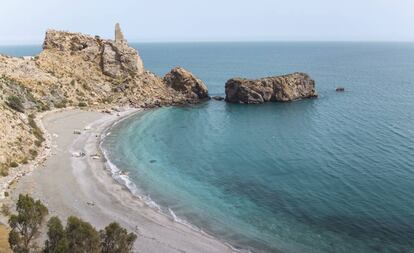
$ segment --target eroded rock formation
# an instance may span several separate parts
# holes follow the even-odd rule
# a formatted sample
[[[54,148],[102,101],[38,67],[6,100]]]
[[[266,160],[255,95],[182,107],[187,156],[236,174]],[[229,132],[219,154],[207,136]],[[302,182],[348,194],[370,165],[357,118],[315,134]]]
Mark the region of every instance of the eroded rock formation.
[[[129,46],[124,39],[118,24],[115,41],[101,39],[97,36],[93,37],[77,33],[73,33],[50,30],[47,31],[43,47],[45,51],[41,53],[40,57],[55,50],[61,53],[69,53],[71,57],[78,55],[83,57],[83,60],[100,65],[103,74],[113,78],[125,78],[129,76],[134,76],[144,73],[144,68],[143,63],[137,51]]]
[[[164,78],[166,85],[191,97],[195,99],[203,99],[208,98],[208,90],[205,84],[199,79],[191,73],[183,68],[179,67],[176,67],[166,74]]]
[[[294,73],[287,75],[263,78],[254,80],[250,79],[235,78],[227,81],[225,87],[226,101],[232,103],[240,103],[255,104],[267,102],[287,102],[305,98],[310,98],[318,96],[315,89],[315,82],[307,74],[301,73]]]

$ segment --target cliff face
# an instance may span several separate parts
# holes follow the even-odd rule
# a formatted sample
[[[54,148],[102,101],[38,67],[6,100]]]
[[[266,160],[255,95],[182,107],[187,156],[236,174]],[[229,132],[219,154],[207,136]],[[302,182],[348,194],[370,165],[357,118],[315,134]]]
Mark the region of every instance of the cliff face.
[[[226,101],[232,103],[240,103],[255,104],[267,102],[287,102],[305,98],[309,98],[318,96],[315,90],[315,82],[307,74],[301,73],[294,73],[288,75],[264,78],[253,80],[237,78],[231,79],[226,82],[225,90],[226,96]]]
[[[180,68],[181,72],[172,71],[174,78],[163,79],[145,69],[142,61],[137,51],[129,46],[122,33],[118,23],[115,30],[115,40],[105,40],[97,36],[92,36],[76,33],[47,30],[43,46],[43,50],[39,55],[32,58],[19,58],[0,55],[0,73],[2,89],[0,101],[0,122],[5,122],[0,124],[0,167],[8,166],[13,162],[18,162],[27,157],[28,149],[35,149],[38,145],[37,139],[30,124],[28,115],[55,107],[59,108],[69,106],[131,105],[137,107],[149,107],[192,103],[196,103],[207,97],[208,92],[204,84],[188,71]],[[22,102],[23,109],[19,112],[12,108],[7,102],[11,97],[15,97]],[[24,143],[28,148],[20,149],[14,144],[21,139],[31,143]],[[13,153],[9,152],[12,148],[17,150]]]
[[[3,76],[0,79],[0,176],[6,175],[8,167],[16,166],[19,163],[25,163],[36,156],[38,147],[40,147],[43,141],[42,131],[37,126],[30,111],[37,108],[38,105],[28,89],[17,83]]]

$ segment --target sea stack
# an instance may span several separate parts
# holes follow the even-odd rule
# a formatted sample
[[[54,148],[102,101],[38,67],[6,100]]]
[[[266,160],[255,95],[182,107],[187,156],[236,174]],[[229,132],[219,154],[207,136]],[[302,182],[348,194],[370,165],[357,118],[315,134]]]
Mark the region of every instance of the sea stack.
[[[181,92],[194,99],[204,99],[208,98],[208,90],[206,84],[190,72],[181,67],[174,67],[170,72],[166,74],[163,80],[167,86],[172,88],[177,91]]]
[[[235,103],[258,104],[266,102],[288,102],[300,99],[318,97],[315,88],[315,82],[306,73],[296,73],[280,76],[269,77],[258,79],[254,79],[234,78],[227,81],[225,87],[226,98],[225,100],[230,103]]]

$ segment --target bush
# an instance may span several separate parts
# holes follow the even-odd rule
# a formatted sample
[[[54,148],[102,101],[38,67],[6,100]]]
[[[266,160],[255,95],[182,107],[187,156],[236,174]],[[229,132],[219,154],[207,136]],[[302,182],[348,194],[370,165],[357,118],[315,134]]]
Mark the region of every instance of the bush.
[[[81,107],[87,107],[87,104],[84,102],[79,102],[78,106]]]
[[[38,111],[46,111],[50,110],[50,108],[48,104],[44,104],[38,101],[37,105]]]
[[[5,204],[3,204],[1,209],[1,213],[6,216],[9,216],[10,214],[10,209],[9,205]],[[6,197],[8,196],[8,194],[6,191],[5,193],[5,197]],[[6,192],[7,194],[7,196],[6,196]]]
[[[13,96],[8,97],[6,104],[11,108],[16,111],[23,113],[24,113],[25,109],[23,105],[22,99],[20,97],[16,96],[13,95]]]
[[[21,163],[24,164],[28,164],[28,158],[26,157],[22,159]]]
[[[38,152],[36,150],[32,149],[30,149],[29,152],[31,155],[32,159],[34,159],[38,154]]]
[[[40,147],[42,145],[42,141],[38,140],[37,140],[33,143],[38,147]]]
[[[67,101],[66,100],[62,100],[62,101],[56,103],[53,105],[57,108],[65,108],[67,104]]]
[[[18,167],[18,163],[14,161],[10,163],[10,167],[14,168]]]
[[[8,169],[4,167],[0,168],[0,175],[4,177],[10,175],[8,173]]]
[[[29,125],[32,129],[32,133],[33,133],[40,143],[40,144],[36,143],[34,144],[37,146],[41,146],[39,145],[46,139],[44,139],[42,130],[38,127],[34,119],[34,115],[32,114],[30,114],[28,119],[29,123]]]

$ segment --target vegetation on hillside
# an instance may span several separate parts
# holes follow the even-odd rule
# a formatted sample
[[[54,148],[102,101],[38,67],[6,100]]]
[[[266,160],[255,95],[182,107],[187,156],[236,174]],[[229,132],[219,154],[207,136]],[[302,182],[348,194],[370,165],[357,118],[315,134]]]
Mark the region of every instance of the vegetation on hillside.
[[[44,243],[43,247],[39,247],[34,241],[48,213],[48,209],[39,200],[35,200],[28,195],[19,195],[16,207],[17,214],[11,215],[9,222],[11,229],[9,236],[9,244],[13,252],[18,253],[29,253],[33,252],[56,253],[130,253],[137,237],[134,233],[130,233],[115,222],[110,224],[102,230],[98,232],[91,224],[77,217],[72,216],[67,219],[66,226],[64,226],[59,218],[55,216],[50,218],[47,224],[47,239]]]
[[[18,96],[14,95],[7,97],[7,101],[6,103],[9,107],[18,112],[24,113],[25,112],[25,108],[24,108],[22,99]]]

